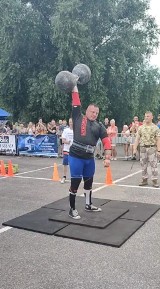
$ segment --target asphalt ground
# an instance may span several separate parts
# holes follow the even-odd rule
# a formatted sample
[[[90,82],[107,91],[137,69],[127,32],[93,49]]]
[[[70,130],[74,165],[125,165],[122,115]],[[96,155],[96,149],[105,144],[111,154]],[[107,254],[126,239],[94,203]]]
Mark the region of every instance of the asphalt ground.
[[[102,289],[160,289],[160,210],[123,245],[119,248],[112,247],[63,238],[2,226],[3,222],[32,211],[39,208],[44,205],[55,201],[64,197],[68,196],[69,180],[64,184],[52,181],[53,169],[53,164],[57,162],[59,175],[62,176],[62,159],[58,158],[26,157],[18,157],[0,156],[0,160],[7,162],[10,158],[13,164],[19,164],[19,173],[14,177],[8,178],[0,177],[0,285],[0,289]],[[96,170],[93,188],[93,196],[99,198],[155,204],[160,204],[160,189],[153,188],[151,182],[144,188],[137,186],[141,178],[141,169],[139,161],[125,161],[121,158],[116,161],[111,161],[111,168],[114,184],[110,186],[105,185],[106,170],[103,167],[102,160],[96,160]],[[83,194],[83,187],[81,184],[78,195]]]

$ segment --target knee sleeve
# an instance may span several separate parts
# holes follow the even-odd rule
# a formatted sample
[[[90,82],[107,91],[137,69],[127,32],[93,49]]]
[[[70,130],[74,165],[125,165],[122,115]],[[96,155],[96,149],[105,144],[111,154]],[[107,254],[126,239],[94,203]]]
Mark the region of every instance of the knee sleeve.
[[[91,190],[92,188],[93,181],[93,177],[89,178],[85,177],[83,178],[84,182],[84,189],[87,190]]]
[[[76,194],[78,189],[81,182],[81,178],[71,178],[71,184],[70,191],[72,194]]]

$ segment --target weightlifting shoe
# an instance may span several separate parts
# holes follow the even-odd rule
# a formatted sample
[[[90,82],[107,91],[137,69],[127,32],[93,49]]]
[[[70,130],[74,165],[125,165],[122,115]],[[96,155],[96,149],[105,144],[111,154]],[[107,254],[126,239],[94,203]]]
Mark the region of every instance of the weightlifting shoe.
[[[158,188],[159,188],[159,186],[157,182],[157,180],[153,180],[152,183],[153,183],[153,187]]]
[[[85,210],[89,212],[98,212],[102,211],[102,209],[92,205],[91,203],[91,205],[87,205],[85,206]]]
[[[77,210],[75,209],[70,208],[69,214],[69,218],[70,217],[77,220],[81,218],[79,215]]]
[[[148,180],[146,179],[142,179],[142,180],[139,184],[139,186],[143,186],[148,185]]]

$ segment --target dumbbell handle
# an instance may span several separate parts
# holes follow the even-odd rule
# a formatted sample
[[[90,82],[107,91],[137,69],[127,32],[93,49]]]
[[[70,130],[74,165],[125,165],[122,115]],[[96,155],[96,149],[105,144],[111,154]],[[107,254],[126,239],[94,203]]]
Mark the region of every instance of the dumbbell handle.
[[[76,87],[75,85],[72,91],[73,92],[78,92],[78,88],[76,84]]]

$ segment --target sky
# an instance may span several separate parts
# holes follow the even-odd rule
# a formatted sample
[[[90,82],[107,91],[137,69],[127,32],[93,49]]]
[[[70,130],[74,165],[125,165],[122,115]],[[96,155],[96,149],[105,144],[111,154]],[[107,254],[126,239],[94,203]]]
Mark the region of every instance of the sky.
[[[151,0],[150,3],[150,14],[154,16],[159,27],[160,29],[160,0]],[[160,67],[160,46],[159,48],[156,55],[153,55],[151,58],[151,64]]]

